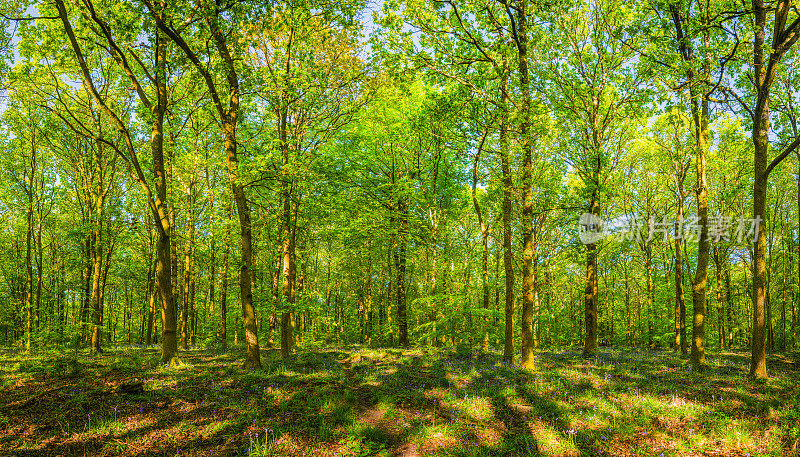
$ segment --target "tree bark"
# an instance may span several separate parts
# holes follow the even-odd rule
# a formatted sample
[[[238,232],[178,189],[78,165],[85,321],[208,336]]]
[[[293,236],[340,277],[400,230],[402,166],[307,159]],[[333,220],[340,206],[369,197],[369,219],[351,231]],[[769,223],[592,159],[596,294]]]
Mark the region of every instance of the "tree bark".
[[[501,89],[501,105],[499,141],[503,188],[502,214],[503,232],[503,259],[505,278],[505,324],[503,361],[508,364],[513,364],[514,292],[514,278],[512,240],[511,221],[512,210],[513,180],[511,173],[511,160],[508,141],[508,106],[509,100],[507,79],[508,75],[508,64],[507,60],[503,54],[503,67]]]
[[[584,294],[584,340],[583,357],[591,357],[595,355],[598,347],[598,323],[597,316],[598,282],[597,259],[597,248],[596,243],[586,244],[586,274]],[[591,204],[590,202],[589,212],[598,217],[600,213],[600,205],[593,193]]]
[[[398,343],[401,347],[405,348],[409,347],[408,330],[407,305],[406,300],[406,275],[408,224],[409,203],[406,196],[399,196],[397,203],[398,212],[397,219],[397,249],[394,254],[394,258],[396,278],[396,300],[398,323]]]
[[[719,247],[715,246],[713,253],[715,265],[716,287],[717,314],[718,330],[718,340],[721,352],[726,346],[725,332],[724,311],[723,283],[722,278],[722,268],[723,262],[721,258]]]
[[[533,168],[532,153],[533,143],[530,120],[531,97],[529,87],[529,79],[527,49],[527,33],[526,0],[519,0],[517,8],[516,28],[514,36],[517,48],[518,68],[520,83],[520,90],[522,94],[520,132],[523,159],[522,182],[522,227],[523,249],[522,282],[522,329],[521,368],[531,370],[535,368],[535,363],[533,354],[534,340],[534,308],[536,304],[534,270],[533,195]]]
[[[163,120],[167,102],[166,53],[163,40],[158,32],[154,33],[155,55],[154,85],[156,93],[156,103],[151,103],[141,90],[137,91],[144,104],[151,110],[154,116],[151,126],[151,144],[156,190],[155,196],[143,173],[128,129],[114,111],[110,109],[101,96],[94,84],[92,75],[74,32],[63,0],[56,0],[56,6],[63,26],[80,67],[84,87],[95,103],[99,105],[119,132],[127,154],[117,149],[118,154],[125,156],[131,166],[131,173],[133,180],[139,183],[147,199],[156,227],[159,231],[159,240],[157,245],[159,264],[157,271],[158,284],[164,322],[163,331],[161,363],[170,362],[177,355],[176,329],[169,254],[171,225],[166,215],[166,178],[163,165]],[[154,17],[162,21],[165,4],[161,3],[158,8],[151,11]],[[110,45],[113,41],[107,27],[102,27]],[[117,59],[121,66],[125,67],[124,59]],[[134,85],[140,88],[135,78],[131,76]],[[92,20],[101,22],[95,15]],[[112,46],[116,51],[120,48]],[[134,74],[127,70],[128,75]]]
[[[752,298],[753,303],[752,328],[751,361],[749,373],[751,377],[763,379],[767,378],[766,349],[766,234],[765,228],[768,180],[771,170],[782,160],[797,148],[800,139],[796,139],[769,164],[769,96],[778,66],[784,55],[797,41],[800,22],[794,21],[787,27],[787,18],[792,6],[790,0],[779,0],[767,10],[763,0],[752,0],[752,7],[754,18],[754,41],[753,70],[756,93],[756,104],[752,111],[753,119],[752,139],[754,147],[753,222],[758,227],[754,243],[752,273],[753,277]],[[767,61],[764,60],[767,14],[774,9],[773,35]]]
[[[218,329],[218,337],[222,350],[227,349],[227,303],[229,274],[229,259],[230,255],[229,250],[229,243],[226,242],[223,252],[223,258],[221,286],[220,309],[220,325]],[[228,219],[230,219],[230,210],[229,212]]]

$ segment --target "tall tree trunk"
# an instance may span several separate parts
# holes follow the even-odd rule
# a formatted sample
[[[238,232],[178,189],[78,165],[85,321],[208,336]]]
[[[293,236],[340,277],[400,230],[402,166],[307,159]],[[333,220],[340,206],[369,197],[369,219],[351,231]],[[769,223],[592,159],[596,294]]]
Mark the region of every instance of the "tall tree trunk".
[[[27,351],[30,351],[33,345],[34,317],[34,293],[33,270],[32,248],[33,240],[33,217],[34,183],[36,167],[36,151],[35,142],[32,131],[30,166],[31,164],[31,172],[28,178],[28,183],[25,183],[25,188],[27,200],[26,221],[26,246],[25,257],[26,277],[25,300],[26,326],[25,343]]]
[[[648,320],[648,345],[651,350],[654,349],[654,297],[652,247],[652,243],[647,241],[644,249],[645,253],[645,263],[646,285],[647,300]]]
[[[692,344],[691,349],[691,362],[697,368],[705,366],[705,307],[707,287],[709,252],[708,225],[708,203],[706,177],[706,153],[708,149],[708,125],[709,107],[707,98],[698,94],[692,94],[692,111],[695,128],[695,141],[696,155],[695,162],[697,181],[695,193],[698,209],[698,224],[700,228],[698,243],[698,258],[692,290],[693,312]]]
[[[766,316],[767,336],[766,341],[767,351],[770,353],[774,352],[774,341],[772,315],[772,273],[772,255],[774,226],[770,227],[770,219],[772,220],[774,225],[775,218],[771,217],[765,221],[765,229],[770,231],[770,236],[768,237],[767,256],[767,263],[766,294],[765,300],[766,306]],[[776,201],[774,208],[773,217],[777,207],[778,203]]]
[[[214,206],[215,202],[213,188],[214,182],[207,167],[206,170],[206,176],[208,197],[209,229],[209,248],[210,252],[209,265],[208,294],[208,316],[214,316],[216,309],[216,274],[217,270],[216,263],[216,239],[215,232],[216,216]],[[206,327],[207,331],[209,327],[207,323]],[[212,331],[213,336],[215,331]]]
[[[688,347],[686,337],[686,307],[684,289],[684,284],[682,255],[682,240],[676,236],[675,243],[675,292],[676,296],[675,309],[675,347],[685,356],[688,352]],[[678,217],[677,219],[679,224],[683,224],[683,204],[681,200],[678,207]]]
[[[474,210],[478,219],[481,237],[481,267],[482,289],[482,302],[484,311],[488,312],[490,300],[490,293],[488,277],[488,239],[490,231],[488,225],[484,219],[477,196],[478,168],[480,157],[486,137],[489,131],[487,127],[474,158],[472,172],[472,181],[471,196]],[[484,316],[483,321],[483,328],[482,349],[484,352],[488,350],[489,339],[488,316]]]
[[[797,304],[800,304],[800,224],[798,224],[797,243],[797,258],[796,260],[797,270],[795,278],[797,290],[796,298],[792,302],[792,330],[794,335],[796,336],[797,318],[797,314],[796,310]],[[800,151],[796,151],[796,157],[798,165],[797,172],[797,217],[800,222]]]
[[[185,240],[184,255],[183,290],[180,310],[179,327],[180,338],[179,341],[179,349],[184,350],[188,349],[188,339],[189,325],[188,321],[189,317],[190,283],[192,264],[191,254],[192,234],[191,236],[193,222],[191,215],[193,211],[191,204],[190,194],[187,194],[187,209],[188,217],[189,233]]]
[[[787,26],[787,19],[792,6],[790,0],[780,0],[767,9],[763,0],[752,0],[752,7],[754,18],[754,42],[753,67],[754,83],[756,90],[756,104],[752,111],[753,117],[752,137],[754,148],[753,221],[757,231],[754,243],[752,273],[753,277],[752,298],[753,302],[751,360],[749,375],[755,378],[767,379],[766,352],[766,235],[763,224],[766,220],[767,193],[769,174],[777,164],[796,149],[800,143],[800,138],[796,139],[788,146],[769,164],[769,96],[778,66],[784,55],[797,42],[800,22],[794,21]],[[774,17],[772,42],[770,46],[765,46],[767,12],[774,9]],[[765,50],[768,50],[768,59],[764,59]]]
[[[207,20],[217,51],[225,64],[225,75],[229,88],[228,108],[224,108],[217,102],[224,137],[225,153],[227,160],[229,179],[238,215],[240,228],[240,245],[241,261],[239,277],[239,287],[246,346],[245,367],[252,369],[260,369],[261,365],[258,338],[256,313],[253,301],[251,276],[253,255],[251,215],[245,191],[245,186],[240,176],[236,134],[239,120],[239,82],[234,60],[229,51],[226,34],[220,29],[221,12],[217,9],[214,15]]]
[[[93,247],[92,244],[92,237],[91,232],[86,235],[84,248],[85,262],[85,269],[82,270],[82,279],[83,283],[82,300],[79,322],[80,324],[80,336],[75,340],[84,343],[89,340],[90,332],[87,332],[90,315],[91,299],[92,258]],[[87,216],[86,221],[88,224],[89,217]]]
[[[397,204],[398,211],[397,222],[397,249],[395,253],[396,293],[395,295],[397,308],[398,326],[398,344],[406,349],[409,345],[406,294],[406,273],[408,225],[409,202],[407,196],[399,196]]]
[[[226,242],[223,252],[221,288],[220,307],[220,324],[218,328],[218,339],[223,350],[227,348],[227,300],[228,292],[229,270],[229,259],[230,255],[229,250],[229,243]],[[230,219],[230,213],[229,211],[228,219]]]
[[[147,321],[146,330],[146,337],[145,342],[148,347],[153,343],[153,336],[156,300],[155,273],[157,266],[157,259],[153,256],[151,250],[151,254],[148,271],[149,283],[147,298],[148,302],[148,305],[146,317]],[[155,245],[151,244],[151,245],[154,249]]]
[[[585,325],[583,356],[588,357],[594,356],[598,347],[598,303],[597,305],[598,294],[597,243],[586,244],[586,273],[584,295],[584,327]],[[592,200],[589,207],[589,212],[598,218],[600,214],[600,205],[593,193]]]
[[[282,255],[283,245],[281,237],[283,229],[279,227],[276,238],[277,238],[275,260],[272,270],[272,311],[269,318],[269,331],[267,344],[269,348],[274,348],[275,344],[276,314],[281,305],[281,273],[283,253]],[[330,303],[328,294],[327,296],[326,311]],[[329,287],[330,278],[325,286]]]
[[[282,182],[283,192],[283,284],[284,308],[281,320],[281,356],[284,361],[288,358],[294,341],[294,322],[292,318],[292,309],[295,299],[296,261],[294,239],[292,231],[291,188],[292,184],[287,174]],[[288,167],[288,144],[284,153],[284,165]]]
[[[156,281],[162,320],[162,350],[160,363],[171,363],[177,356],[176,319],[173,292],[172,261],[173,244],[170,238],[175,221],[166,216],[168,184],[164,162],[163,145],[163,132],[164,116],[167,106],[166,44],[163,35],[155,30],[155,54],[156,66],[154,82],[156,89],[156,102],[152,109],[154,116],[151,126],[151,152],[155,177],[156,197],[152,210],[157,231],[156,252]]]
[[[240,297],[246,344],[245,367],[253,369],[261,369],[258,339],[256,314],[253,302],[251,277],[253,253],[251,214],[245,190],[245,184],[240,175],[236,135],[239,121],[240,95],[239,79],[235,60],[229,50],[228,36],[222,28],[223,12],[218,4],[213,9],[203,10],[210,13],[203,18],[208,26],[215,50],[223,65],[224,75],[227,85],[227,101],[223,103],[217,84],[209,69],[181,36],[179,32],[162,16],[157,15],[151,8],[151,12],[159,29],[163,31],[183,52],[203,78],[217,112],[224,139],[224,147],[230,183],[239,221],[241,262],[239,276]]]
[[[635,345],[635,328],[632,324],[631,296],[629,271],[626,263],[624,267],[625,294],[626,320],[627,335],[628,345]]]
[[[523,245],[522,286],[522,341],[521,368],[531,370],[535,367],[533,354],[534,340],[534,308],[536,304],[534,268],[533,197],[533,169],[532,154],[533,142],[530,121],[531,95],[530,95],[527,51],[527,29],[526,0],[519,0],[517,8],[516,28],[514,36],[517,48],[520,85],[520,91],[522,95],[520,132],[523,162],[522,179],[523,194],[522,199],[522,231]]]
[[[706,157],[708,149],[708,133],[709,99],[698,79],[691,64],[695,61],[695,53],[691,37],[684,33],[683,26],[685,19],[681,17],[677,5],[670,5],[678,46],[678,51],[682,59],[690,64],[686,72],[686,84],[689,88],[691,113],[694,127],[696,184],[695,193],[698,210],[698,223],[700,230],[698,245],[698,257],[694,280],[692,285],[693,321],[691,353],[690,358],[694,367],[699,368],[705,365],[705,302],[706,298],[709,250],[708,234],[708,203],[706,177]],[[708,21],[708,13],[702,3],[698,5],[701,24],[706,25]],[[710,73],[710,55],[705,51],[702,62],[704,75]],[[707,49],[709,44],[709,35],[706,28],[702,36]]]
[[[432,222],[432,227],[430,244],[431,248],[431,272],[429,293],[431,297],[431,305],[430,320],[433,334],[432,345],[439,346],[439,340],[437,330],[437,323],[439,316],[438,308],[441,300],[437,297],[438,291],[438,272],[439,264],[438,239],[439,225],[440,221],[438,211],[435,211],[431,218]]]
[[[723,290],[722,271],[723,261],[720,254],[718,245],[714,247],[713,255],[715,264],[716,288],[717,314],[718,328],[718,338],[720,350],[724,350],[726,346],[724,312],[724,303]]]
[[[372,347],[373,327],[372,323],[373,319],[372,300],[372,252],[371,250],[372,244],[371,239],[367,245],[367,268],[365,282],[365,343],[368,347]]]
[[[508,141],[508,106],[509,102],[508,85],[508,62],[503,53],[503,65],[501,89],[501,105],[499,141],[503,188],[502,214],[503,234],[503,259],[505,278],[505,323],[503,361],[508,364],[512,364],[514,351],[513,347],[514,309],[514,279],[511,223],[512,209],[511,199],[514,191],[511,170],[511,160]]]
[[[394,346],[394,334],[392,320],[392,315],[393,313],[392,306],[395,289],[393,288],[394,280],[394,266],[393,264],[394,252],[397,248],[396,243],[397,233],[391,233],[387,251],[386,268],[387,276],[387,280],[386,297],[384,313],[383,315],[385,319],[386,331],[388,335],[387,341],[389,346]],[[393,226],[393,222],[390,222],[390,226]],[[389,218],[393,220],[393,216]]]
[[[91,311],[92,320],[91,335],[91,348],[92,352],[102,352],[101,343],[102,314],[103,302],[103,288],[105,284],[102,267],[104,258],[103,253],[103,241],[104,193],[101,190],[93,195],[94,200],[93,207],[95,211],[92,227],[93,248],[92,263],[92,288]],[[95,163],[97,175],[101,175],[102,157],[100,150],[100,145],[98,144],[95,149]]]
[[[584,337],[583,357],[590,357],[596,354],[598,346],[598,302],[599,298],[598,287],[597,245],[594,240],[590,240],[586,247],[586,280],[584,292],[584,324],[585,328]],[[600,198],[601,174],[603,165],[602,160],[602,141],[600,119],[600,106],[602,95],[602,89],[593,89],[591,96],[591,106],[587,114],[591,123],[591,140],[592,150],[595,156],[590,159],[591,172],[590,181],[587,186],[591,191],[587,213],[591,214],[590,223],[599,220],[601,213]]]
[[[759,230],[754,243],[753,274],[753,310],[750,376],[763,379],[767,378],[766,353],[766,235],[764,230]],[[765,174],[768,150],[768,113],[765,112],[753,125],[754,159],[754,171],[755,177],[753,199],[753,219],[760,223],[766,218],[766,212],[767,176]],[[763,110],[767,111],[766,101]],[[763,27],[762,29],[762,44],[763,42]]]

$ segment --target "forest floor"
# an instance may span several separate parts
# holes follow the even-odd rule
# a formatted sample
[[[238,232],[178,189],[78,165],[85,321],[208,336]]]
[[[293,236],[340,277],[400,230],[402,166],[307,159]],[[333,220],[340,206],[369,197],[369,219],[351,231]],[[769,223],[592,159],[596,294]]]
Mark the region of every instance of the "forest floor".
[[[301,350],[283,365],[274,351],[262,351],[263,371],[241,370],[242,351],[191,350],[182,352],[180,366],[157,366],[158,349],[122,348],[93,357],[87,354],[31,356],[0,351],[0,456],[229,455],[389,456],[608,455],[800,455],[800,366],[797,355],[769,357],[771,378],[765,383],[746,379],[748,358],[744,352],[710,355],[708,369],[700,373],[692,370],[686,360],[669,352],[603,349],[595,359],[583,360],[578,352],[537,352],[535,371],[525,372],[502,365],[499,354],[439,349],[375,349],[353,348]],[[120,384],[143,382],[143,392],[119,393]]]

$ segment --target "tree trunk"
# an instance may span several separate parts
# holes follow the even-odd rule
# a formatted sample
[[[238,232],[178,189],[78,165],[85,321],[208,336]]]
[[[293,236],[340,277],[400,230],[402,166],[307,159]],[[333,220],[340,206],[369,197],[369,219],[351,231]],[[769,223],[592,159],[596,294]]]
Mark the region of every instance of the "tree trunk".
[[[294,339],[294,322],[291,315],[295,297],[296,262],[294,238],[292,233],[291,186],[288,175],[285,175],[282,183],[283,191],[283,281],[284,308],[281,320],[281,359],[286,360],[289,356]],[[284,149],[284,165],[288,167],[288,144]]]
[[[627,264],[625,264],[624,270],[625,292],[626,321],[627,334],[628,338],[628,345],[635,345],[635,331],[632,325],[631,297],[630,288],[630,277],[629,277]]]
[[[584,294],[584,327],[585,325],[584,340],[583,357],[591,357],[595,355],[598,347],[598,331],[597,308],[598,289],[597,254],[597,248],[596,243],[586,244],[586,276]],[[591,214],[598,217],[600,213],[600,206],[593,196],[589,209]]]
[[[715,246],[713,253],[715,265],[716,287],[717,314],[718,328],[718,337],[719,345],[721,352],[726,346],[724,316],[724,303],[723,292],[722,269],[723,262],[720,255],[719,248]]]
[[[396,278],[396,293],[395,295],[397,308],[398,326],[398,343],[401,347],[405,348],[409,347],[408,328],[405,275],[406,267],[407,240],[409,203],[406,196],[399,196],[397,204],[398,211],[397,222],[397,249],[394,255]]]
[[[520,0],[517,12],[517,24],[515,38],[518,54],[518,67],[522,97],[520,132],[523,160],[522,181],[523,192],[522,199],[522,227],[523,249],[522,284],[522,343],[521,368],[531,370],[535,368],[535,363],[533,355],[534,339],[533,325],[536,302],[535,292],[534,261],[533,204],[533,173],[532,150],[533,146],[532,133],[530,129],[530,117],[531,97],[529,87],[529,77],[527,57],[527,31],[526,0]]]
[[[756,104],[752,111],[753,117],[752,139],[754,147],[753,222],[757,231],[754,242],[752,271],[753,279],[752,298],[753,302],[751,360],[749,373],[751,377],[763,379],[767,378],[767,372],[765,348],[766,330],[766,230],[761,226],[766,220],[767,193],[769,173],[783,159],[797,148],[800,139],[796,139],[768,165],[769,149],[769,96],[778,66],[784,55],[798,39],[798,22],[794,21],[786,29],[788,14],[791,9],[791,0],[781,0],[767,10],[763,0],[752,0],[752,7],[754,14],[754,39],[753,72],[756,91]],[[774,10],[774,16],[772,44],[767,48],[765,38],[767,12]],[[765,49],[770,49],[766,63],[764,57]]]
[[[147,321],[146,330],[146,337],[145,342],[148,347],[153,343],[153,332],[154,328],[156,292],[155,281],[155,270],[157,267],[157,259],[152,256],[152,250],[148,269],[149,283],[147,296],[148,304],[146,317]]]
[[[688,353],[688,347],[686,337],[686,307],[684,289],[683,264],[681,255],[682,253],[682,240],[676,237],[675,242],[675,291],[676,295],[675,318],[675,346],[683,356]],[[683,204],[681,203],[678,208],[678,223],[682,224],[683,220]]]
[[[26,350],[30,351],[33,346],[34,314],[33,304],[34,298],[33,269],[32,251],[33,235],[33,218],[34,178],[36,167],[36,150],[33,138],[31,143],[31,172],[28,178],[29,182],[26,185],[27,202],[26,221],[26,249],[25,257],[26,277],[25,300],[26,326],[25,340]]]
[[[695,126],[696,168],[697,183],[696,188],[696,198],[698,209],[698,223],[700,230],[698,244],[698,257],[695,278],[692,288],[693,312],[692,344],[691,349],[691,362],[696,369],[705,366],[705,305],[706,299],[709,253],[708,226],[708,203],[706,177],[706,157],[708,133],[708,101],[706,97],[698,101],[699,95],[692,94],[692,112]]]
[[[508,141],[508,105],[509,101],[507,80],[508,76],[508,64],[504,54],[501,90],[501,107],[499,141],[503,188],[502,214],[503,234],[503,259],[505,278],[505,324],[503,361],[508,364],[513,364],[514,292],[514,279],[511,223],[512,209],[511,199],[514,191],[511,170],[511,160]]]
[[[490,299],[490,293],[488,277],[488,246],[489,228],[484,219],[477,196],[478,168],[480,157],[485,139],[488,132],[488,126],[483,136],[473,162],[471,195],[473,206],[478,220],[481,237],[481,267],[482,289],[482,302],[484,311],[488,312]],[[485,353],[488,349],[489,340],[488,317],[484,315],[483,322],[483,328],[482,349]]]
[[[653,308],[654,304],[654,294],[652,256],[652,243],[647,241],[644,249],[645,257],[646,290],[647,298],[648,324],[648,346],[651,350],[654,349],[654,312]]]
[[[367,268],[365,282],[365,311],[364,309],[365,317],[365,343],[368,347],[372,347],[373,330],[372,319],[373,321],[372,300],[372,253],[371,249],[372,245],[371,240],[367,243]]]
[[[218,339],[223,350],[227,348],[227,302],[229,273],[229,243],[225,243],[225,247],[223,251],[223,260],[221,286],[220,309],[220,325],[218,329]]]
[[[253,252],[252,247],[251,216],[243,184],[240,180],[236,147],[236,113],[232,107],[228,120],[224,125],[225,135],[225,147],[228,163],[230,180],[239,217],[240,231],[240,243],[241,261],[239,279],[240,296],[246,344],[245,368],[261,369],[261,365],[256,320],[256,313],[253,304],[251,277]],[[232,62],[228,65],[233,66]]]
[[[754,243],[753,274],[753,310],[750,376],[763,379],[767,378],[766,356],[766,246],[766,235],[764,230],[759,230]],[[757,122],[753,125],[754,162],[753,219],[758,222],[764,221],[766,214],[767,177],[765,174],[768,150],[768,116],[766,103],[764,103],[764,113],[756,118]]]

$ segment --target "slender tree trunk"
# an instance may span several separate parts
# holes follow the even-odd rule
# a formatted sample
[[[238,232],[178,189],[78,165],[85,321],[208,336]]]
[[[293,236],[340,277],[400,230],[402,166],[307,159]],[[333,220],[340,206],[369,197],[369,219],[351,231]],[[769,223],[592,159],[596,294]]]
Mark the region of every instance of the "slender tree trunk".
[[[783,269],[782,282],[781,307],[781,350],[784,351],[786,350],[786,294],[788,273],[787,270],[788,259],[790,250],[786,248],[786,243],[782,243],[784,246],[784,256],[782,264]]]
[[[85,268],[82,272],[83,287],[82,304],[80,311],[80,319],[79,319],[81,335],[78,339],[83,343],[89,340],[90,332],[87,332],[90,314],[91,300],[92,257],[93,248],[92,243],[92,237],[91,232],[86,235],[85,247],[84,245],[85,253]]]
[[[156,294],[155,279],[155,271],[157,267],[157,260],[154,255],[154,239],[151,238],[151,245],[148,270],[149,283],[147,294],[148,305],[146,317],[147,321],[146,330],[146,337],[145,342],[148,347],[153,343],[153,336],[155,313]]]
[[[645,259],[646,291],[647,297],[648,325],[648,345],[651,350],[654,349],[654,314],[653,308],[654,304],[654,295],[652,255],[652,243],[648,241],[644,247]]]
[[[438,292],[438,270],[439,266],[438,261],[439,260],[438,245],[439,217],[438,210],[432,218],[433,225],[431,235],[431,271],[430,286],[431,306],[430,319],[432,327],[432,332],[433,336],[432,341],[433,346],[439,346],[439,340],[437,330],[437,323],[439,316],[438,310],[440,301],[437,296]]]
[[[43,213],[42,212],[41,202],[38,197],[36,206],[37,212],[36,246],[36,263],[37,267],[36,282],[36,300],[35,326],[37,333],[41,333],[41,310],[43,277],[44,273],[43,257],[42,234]]]
[[[798,224],[797,251],[797,256],[796,260],[797,270],[795,278],[797,289],[796,299],[792,301],[792,332],[796,337],[797,323],[797,311],[796,313],[797,304],[800,304],[800,224]],[[798,165],[797,174],[797,211],[798,221],[800,221],[800,151],[796,151],[796,157]],[[792,347],[794,348],[794,343]]]
[[[765,299],[766,305],[767,349],[770,353],[774,352],[774,331],[772,317],[772,292],[771,294],[772,286],[772,262],[773,234],[774,226],[769,228],[769,220],[767,220],[765,224],[765,229],[770,228],[770,235],[768,238],[767,257],[768,261],[767,268],[766,291],[766,295]],[[772,221],[776,220],[773,216]],[[777,209],[777,201],[775,209]]]
[[[223,251],[223,260],[221,286],[220,309],[220,325],[218,329],[218,339],[223,350],[227,348],[227,300],[228,292],[229,270],[229,244],[225,242],[225,247]]]
[[[686,355],[688,352],[688,348],[686,336],[686,306],[684,290],[683,264],[681,255],[682,253],[682,240],[676,237],[675,242],[675,289],[676,295],[675,330],[676,349],[680,350],[681,354]],[[681,225],[683,221],[683,205],[681,201],[678,208],[678,221]]]
[[[630,282],[629,271],[626,263],[624,269],[625,293],[626,321],[627,334],[628,344],[632,346],[635,344],[635,326],[632,325],[631,294],[630,289]]]
[[[508,127],[507,123],[509,98],[508,91],[508,64],[504,54],[503,57],[503,70],[501,88],[501,123],[499,135],[501,164],[503,187],[502,216],[503,232],[503,259],[505,278],[505,324],[503,361],[508,364],[513,364],[514,292],[514,277],[511,222],[512,210],[513,180],[511,172],[511,160],[508,141]]]
[[[163,144],[163,126],[167,100],[166,44],[162,34],[155,30],[155,37],[156,50],[155,55],[156,62],[155,85],[157,94],[156,103],[153,110],[155,115],[151,127],[151,151],[155,176],[156,195],[156,206],[153,210],[154,222],[157,229],[156,256],[156,281],[162,318],[162,353],[160,359],[160,363],[169,363],[177,357],[176,320],[173,292],[172,271],[172,256],[173,244],[171,240],[171,236],[174,220],[165,216],[165,209],[167,205],[168,181],[164,165]]]
[[[240,243],[241,261],[239,279],[240,296],[246,344],[246,354],[245,367],[253,369],[260,369],[261,367],[255,309],[253,303],[251,278],[253,249],[252,242],[251,215],[244,189],[244,185],[241,181],[239,175],[236,136],[236,115],[234,111],[229,116],[228,121],[224,123],[225,137],[225,147],[229,170],[230,179],[239,218],[240,230]]]
[[[490,299],[490,293],[488,277],[488,255],[489,257],[488,246],[489,228],[484,219],[477,196],[478,168],[480,157],[485,139],[488,132],[488,127],[481,141],[480,146],[477,151],[473,162],[472,177],[472,187],[471,194],[473,206],[478,220],[481,236],[481,257],[482,299],[483,309],[488,312]],[[483,317],[483,328],[482,349],[484,352],[488,350],[489,338],[488,317]]]
[[[92,318],[91,337],[91,350],[94,352],[102,352],[101,343],[102,315],[103,302],[102,295],[102,290],[104,285],[102,268],[103,260],[102,231],[103,209],[104,202],[102,196],[97,196],[94,207],[96,213],[93,223],[93,243],[94,250],[92,258],[92,289],[91,314]],[[94,159],[99,162],[100,158],[99,155]]]
[[[697,369],[705,365],[705,307],[707,287],[709,252],[708,227],[708,203],[706,177],[706,157],[708,133],[708,100],[704,97],[699,101],[700,95],[693,94],[692,99],[693,109],[692,109],[696,132],[696,159],[695,163],[697,180],[696,191],[696,199],[698,207],[698,223],[700,230],[698,244],[698,258],[692,292],[693,308],[693,319],[691,357],[692,363]]]
[[[530,119],[531,97],[529,87],[529,77],[527,55],[527,31],[526,0],[519,0],[517,12],[517,23],[515,39],[518,56],[518,67],[522,97],[520,132],[523,159],[522,182],[523,191],[522,200],[522,227],[523,249],[522,284],[522,343],[521,368],[531,370],[535,367],[533,348],[535,344],[534,326],[534,314],[538,299],[535,295],[534,258],[533,209],[533,166],[532,155],[533,141],[530,126]]]
[[[373,331],[372,288],[372,253],[371,249],[372,245],[371,240],[367,243],[367,268],[365,282],[365,343],[368,348],[372,346]]]
[[[35,145],[32,140],[31,169],[31,173],[29,177],[29,182],[26,189],[27,197],[26,228],[26,249],[25,257],[26,277],[25,300],[26,326],[25,340],[26,350],[30,351],[33,346],[34,316],[34,303],[33,262],[32,258],[33,228],[33,197],[34,190],[33,186],[34,174],[36,167],[35,162],[36,152]]]
[[[766,356],[765,352],[766,326],[766,232],[765,228],[768,180],[771,170],[800,144],[800,139],[796,139],[768,165],[769,151],[769,96],[778,66],[784,55],[797,42],[799,22],[795,21],[787,25],[789,11],[793,9],[791,0],[781,0],[766,7],[763,0],[752,0],[752,6],[754,21],[754,42],[753,65],[754,85],[756,89],[756,104],[752,111],[753,117],[752,137],[754,148],[753,221],[757,231],[754,243],[753,256],[753,315],[750,377],[767,379]],[[774,10],[772,45],[765,46],[767,13]],[[768,59],[764,59],[765,50],[768,50]]]
[[[397,233],[397,249],[395,253],[396,291],[395,297],[397,306],[398,328],[398,344],[406,349],[409,345],[406,294],[406,268],[407,234],[409,203],[406,196],[400,196],[397,203],[398,211],[397,224],[398,228]]]
[[[392,319],[393,309],[392,311],[393,295],[395,290],[393,286],[394,276],[393,254],[396,249],[396,233],[391,233],[387,251],[386,265],[387,279],[386,298],[383,316],[385,317],[386,332],[388,335],[387,341],[389,346],[394,346],[394,336]],[[390,226],[393,226],[393,215],[390,219]]]
[[[782,54],[769,54],[769,63],[765,65],[764,56],[767,10],[762,0],[753,0],[752,4],[754,15],[754,71],[756,94],[756,105],[753,114],[752,138],[754,150],[753,218],[756,223],[761,224],[766,220],[766,213],[768,177],[767,173],[769,146],[769,93],[774,77],[774,64],[779,61]],[[752,273],[753,279],[752,299],[753,303],[750,377],[767,379],[766,351],[766,232],[760,226],[754,241]],[[782,27],[777,24],[779,18],[783,15],[783,25],[791,2],[787,1],[778,1],[775,13],[776,22],[774,31],[776,35],[782,32]],[[777,53],[777,49],[772,50]]]
[[[192,215],[194,210],[191,195],[191,184],[187,194],[187,207],[189,231],[184,249],[184,259],[183,290],[179,325],[180,333],[180,344],[179,349],[184,350],[188,349],[190,325],[190,293],[192,270],[192,255],[193,231],[194,221]]]
[[[598,325],[597,312],[598,284],[597,257],[597,248],[596,243],[586,244],[586,274],[584,294],[584,327],[585,325],[583,356],[588,357],[594,356],[598,347]],[[589,208],[591,213],[599,218],[600,210],[600,206],[598,201],[593,197]]]
[[[292,236],[291,195],[290,191],[291,183],[284,181],[283,206],[284,210],[283,233],[283,241],[284,245],[283,254],[283,286],[284,304],[287,308],[283,312],[281,320],[281,356],[283,360],[287,359],[290,353],[294,340],[294,322],[292,318],[292,307],[294,303],[295,297],[296,261],[295,252],[294,237]]]
[[[750,377],[767,379],[766,353],[766,235],[764,230],[759,230],[754,243],[753,272],[753,310]],[[754,188],[753,219],[761,223],[766,217],[767,176],[765,176],[768,148],[768,114],[762,115],[753,126],[753,139],[755,148],[754,159],[754,171],[755,175]],[[766,112],[766,103],[764,108]]]
[[[718,246],[714,250],[715,273],[716,279],[716,292],[717,310],[718,332],[718,337],[720,350],[723,350],[727,346],[726,341],[724,316],[725,316],[723,291],[722,270],[723,261],[720,254]]]
[[[213,183],[208,169],[206,169],[206,173],[208,189],[208,200],[209,226],[209,249],[210,253],[209,264],[208,295],[208,316],[214,316],[216,309],[216,271],[216,246],[215,227],[216,219],[214,209],[214,200]],[[209,325],[206,323],[206,331],[209,332]],[[212,335],[214,334],[212,330]]]
[[[283,244],[281,238],[282,228],[279,228],[277,236],[276,250],[274,266],[272,269],[272,303],[273,309],[270,314],[268,339],[267,344],[269,348],[275,348],[275,334],[277,317],[276,312],[280,309],[281,303],[281,284],[280,280],[283,254],[282,254]],[[328,293],[327,295],[326,310],[330,303]],[[325,287],[329,287],[330,280],[329,277]]]

